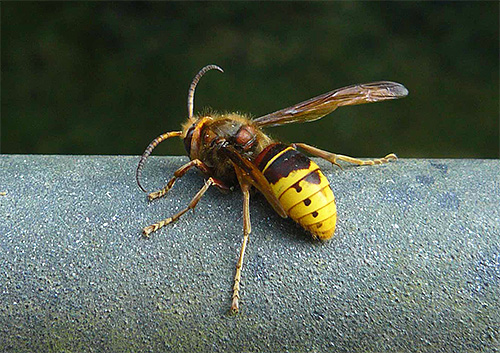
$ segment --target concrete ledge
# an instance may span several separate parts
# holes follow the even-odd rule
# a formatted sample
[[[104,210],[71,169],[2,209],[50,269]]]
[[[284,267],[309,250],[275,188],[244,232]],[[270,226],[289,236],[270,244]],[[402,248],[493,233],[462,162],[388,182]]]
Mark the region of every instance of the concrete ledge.
[[[1,155],[0,166],[0,210],[0,352],[42,352],[53,351],[90,352],[124,352],[181,350],[188,351],[357,351],[480,352],[498,351],[500,334],[500,164],[498,160],[403,160],[377,167],[346,167],[343,171],[317,159],[332,185],[337,201],[339,222],[335,238],[324,244],[313,241],[291,221],[280,219],[258,194],[251,201],[252,232],[243,271],[241,311],[236,317],[228,314],[234,268],[242,237],[241,195],[236,192],[226,195],[210,189],[194,213],[187,213],[180,221],[144,239],[139,235],[143,226],[167,217],[183,207],[203,184],[202,177],[193,171],[178,182],[167,198],[149,203],[135,184],[134,175],[138,157]],[[151,157],[143,173],[144,185],[151,190],[161,187],[176,168],[186,161],[186,157]]]

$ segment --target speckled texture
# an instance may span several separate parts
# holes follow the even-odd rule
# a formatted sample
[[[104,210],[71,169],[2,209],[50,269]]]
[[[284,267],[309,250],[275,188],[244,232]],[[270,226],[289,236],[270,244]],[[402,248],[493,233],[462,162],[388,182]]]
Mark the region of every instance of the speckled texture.
[[[252,232],[243,271],[241,312],[236,316],[228,315],[235,264],[242,238],[241,195],[237,192],[225,195],[210,189],[194,213],[187,213],[180,221],[144,239],[139,235],[142,227],[172,214],[187,203],[204,182],[199,174],[190,171],[165,198],[149,203],[133,180],[138,157],[88,156],[36,156],[2,155],[0,161],[0,198],[0,352],[130,352],[181,349],[188,351],[336,351],[349,352],[413,351],[424,352],[499,352],[500,298],[500,169],[499,160],[402,160],[382,166],[333,168],[327,163],[316,159],[330,181],[337,200],[339,222],[335,237],[325,244],[312,240],[291,221],[280,219],[258,194],[251,201]],[[176,168],[186,161],[185,157],[151,157],[143,173],[143,184],[150,190],[161,187]]]

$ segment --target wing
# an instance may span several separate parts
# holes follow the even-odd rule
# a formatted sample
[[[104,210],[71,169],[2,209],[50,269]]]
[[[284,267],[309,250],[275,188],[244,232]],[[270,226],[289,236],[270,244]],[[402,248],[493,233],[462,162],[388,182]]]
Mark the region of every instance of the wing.
[[[286,218],[287,215],[283,207],[273,192],[267,180],[259,169],[251,162],[243,157],[230,145],[225,145],[220,147],[228,157],[234,163],[236,167],[240,168],[244,174],[242,177],[261,192],[274,209],[281,217]]]
[[[408,95],[408,90],[401,84],[388,81],[381,81],[364,84],[360,84],[349,86],[334,90],[287,108],[265,115],[254,120],[258,126],[276,126],[289,123],[313,121],[319,119],[335,110],[338,106],[355,105],[401,98]]]

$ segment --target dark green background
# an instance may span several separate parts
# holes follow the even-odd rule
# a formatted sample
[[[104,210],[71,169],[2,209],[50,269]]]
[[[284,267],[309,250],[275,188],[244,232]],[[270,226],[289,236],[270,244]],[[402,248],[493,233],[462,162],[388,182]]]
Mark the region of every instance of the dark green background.
[[[141,154],[146,145],[161,132],[176,130],[185,119],[187,90],[193,76],[204,64],[215,63],[225,68],[225,74],[210,72],[203,78],[196,93],[195,110],[208,106],[220,110],[238,110],[259,116],[345,85],[378,80],[393,80],[403,83],[410,91],[409,97],[398,101],[342,108],[318,122],[290,125],[269,129],[270,134],[287,142],[306,142],[331,151],[361,157],[378,157],[394,151],[401,157],[466,157],[499,158],[499,6],[498,2],[213,2],[126,3],[116,2],[1,2],[2,113],[1,153],[122,154]],[[159,146],[157,154],[180,154],[184,152],[180,140]]]

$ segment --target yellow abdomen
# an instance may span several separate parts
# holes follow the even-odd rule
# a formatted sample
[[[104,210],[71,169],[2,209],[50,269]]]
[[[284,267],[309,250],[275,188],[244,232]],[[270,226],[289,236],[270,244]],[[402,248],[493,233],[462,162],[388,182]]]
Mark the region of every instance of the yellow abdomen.
[[[328,181],[316,163],[292,147],[277,143],[269,146],[257,157],[256,163],[270,184],[273,191],[281,203],[287,214],[315,237],[326,240],[333,236],[336,224],[336,208],[335,199]]]

